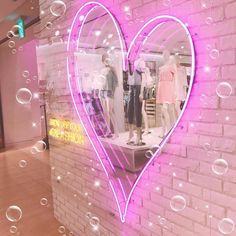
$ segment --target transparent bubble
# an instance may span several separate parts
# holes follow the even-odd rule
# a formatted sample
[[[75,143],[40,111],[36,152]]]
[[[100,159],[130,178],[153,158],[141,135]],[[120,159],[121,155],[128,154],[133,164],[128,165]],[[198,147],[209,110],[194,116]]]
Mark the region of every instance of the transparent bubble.
[[[212,48],[213,47],[209,44],[208,45],[207,43],[206,48],[209,52]]]
[[[227,82],[222,82],[218,84],[216,90],[217,95],[221,98],[226,99],[224,98],[229,98],[231,95],[233,91],[232,86]]]
[[[59,0],[54,0],[56,1],[53,1],[50,7],[50,11],[54,17],[55,16],[58,17],[64,15],[66,11],[66,5],[63,1]]]
[[[213,18],[211,17],[207,17],[206,20],[206,24],[208,24],[209,25],[213,23]]]
[[[212,166],[212,170],[215,174],[219,175],[223,175],[227,173],[228,171],[228,167],[229,169],[227,161],[223,159],[218,159],[216,160],[215,160]]]
[[[11,39],[11,38],[15,37],[14,36],[12,31],[8,31],[6,37],[7,35],[7,38]]]
[[[159,222],[161,225],[166,225],[167,221],[165,218],[161,218],[160,217]]]
[[[21,45],[18,49],[18,51],[23,51],[23,47]]]
[[[93,216],[93,217],[90,218],[89,222],[91,226],[96,228],[99,227],[100,223],[100,221],[98,217]]]
[[[23,160],[20,160],[18,164],[19,164],[19,167],[24,168],[27,166],[27,161]]]
[[[146,158],[151,159],[153,156],[153,152],[150,150],[148,150],[148,152],[147,150],[145,154]]]
[[[185,209],[186,205],[186,201],[185,198],[179,195],[177,195],[173,197],[172,198],[170,202],[170,206],[173,211],[178,212],[179,212]]]
[[[30,103],[32,98],[32,94],[30,90],[26,88],[22,88],[18,90],[16,94],[16,99],[18,103],[23,104],[28,104]]]
[[[52,27],[52,23],[51,22],[47,22],[45,26],[47,30],[48,28],[50,30]]]
[[[64,226],[60,226],[58,229],[58,232],[62,234],[65,233],[66,230]]]
[[[9,231],[10,231],[11,234],[15,234],[17,231],[18,230],[16,226],[11,226]]]
[[[209,151],[211,148],[211,144],[206,142],[206,143],[203,144],[203,146],[204,150]]]
[[[32,78],[33,80],[37,80],[39,78],[37,76],[33,76]]]
[[[37,148],[33,146],[31,149],[31,153],[34,154],[38,153],[37,149],[35,149]]]
[[[215,59],[219,58],[220,54],[219,50],[215,49],[213,49],[211,50],[209,55],[211,59],[215,60]]]
[[[10,206],[7,210],[6,213],[6,217],[9,221],[13,222],[17,222],[21,219],[22,215],[22,213],[21,209],[17,206],[13,205],[14,206]]]
[[[17,53],[17,50],[16,49],[12,49],[12,51],[11,51],[13,55]]]
[[[46,150],[47,146],[45,142],[41,140],[39,141],[38,141],[34,144],[34,148],[35,148],[37,152],[44,152]]]
[[[26,84],[30,84],[31,82],[31,80],[30,79],[26,79]]]
[[[48,200],[46,198],[42,198],[40,201],[40,203],[42,206],[46,206],[48,204]]]
[[[18,25],[14,25],[9,32],[15,37],[19,37],[19,31],[22,31],[22,27]]]
[[[92,213],[90,212],[86,212],[85,216],[86,216],[87,219],[91,219],[92,217]]]
[[[30,74],[28,70],[24,70],[22,73],[22,75],[24,78],[28,78]]]
[[[74,233],[73,232],[69,232],[68,236],[69,235],[70,236],[74,236]]]
[[[170,6],[172,1],[170,0],[163,0],[163,5],[166,6]]]
[[[235,224],[233,220],[229,218],[223,218],[218,224],[218,228],[221,233],[227,235],[227,234],[231,234],[234,230],[235,228]]]
[[[154,153],[160,149],[160,146],[158,145],[154,145],[149,149]]]
[[[14,48],[15,46],[15,42],[11,40],[11,41],[8,42],[8,46],[11,48]]]

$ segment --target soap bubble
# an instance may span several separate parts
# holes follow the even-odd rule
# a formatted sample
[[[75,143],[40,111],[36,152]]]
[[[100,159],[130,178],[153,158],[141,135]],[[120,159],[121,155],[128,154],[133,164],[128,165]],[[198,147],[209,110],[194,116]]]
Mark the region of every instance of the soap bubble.
[[[215,60],[215,59],[219,58],[220,54],[219,50],[215,49],[213,49],[211,50],[209,55],[211,59]]]
[[[219,175],[223,175],[227,173],[229,167],[228,166],[227,160],[226,162],[224,159],[218,159],[216,160],[215,160],[212,166],[212,170],[215,174]]]
[[[92,213],[90,212],[86,212],[85,216],[86,216],[87,219],[91,219],[92,217]]]
[[[168,7],[169,6],[171,5],[171,0],[163,0],[163,5]]]
[[[22,75],[24,78],[28,78],[30,74],[28,70],[24,70],[22,73]]]
[[[17,231],[18,230],[16,226],[11,226],[10,228],[10,232],[11,234],[15,234]]]
[[[7,210],[6,213],[6,217],[9,221],[13,222],[17,222],[21,219],[22,215],[22,213],[21,209],[17,206],[13,205],[14,206],[10,206]]]
[[[146,158],[151,159],[153,156],[153,152],[150,150],[148,150],[148,152],[147,150],[145,154]]]
[[[65,233],[66,230],[64,226],[60,226],[58,229],[58,232],[62,234]]]
[[[28,104],[30,103],[32,98],[32,94],[30,90],[26,88],[22,88],[18,90],[16,94],[16,99],[18,103],[22,104],[26,105],[24,104]]]
[[[213,23],[213,18],[211,17],[207,17],[206,20],[206,24],[208,24],[209,25]]]
[[[14,25],[9,32],[15,37],[19,37],[19,31],[22,31],[23,30],[21,26],[17,25]]]
[[[11,39],[11,38],[15,37],[14,36],[12,31],[8,31],[6,37],[7,35],[7,38]]]
[[[170,206],[173,211],[178,212],[184,210],[186,206],[186,200],[184,199],[185,198],[179,195],[177,195],[173,197],[172,198],[170,202]]]
[[[206,143],[203,144],[203,147],[205,151],[209,151],[211,148],[211,144],[206,142]]]
[[[8,42],[8,46],[11,48],[14,48],[15,46],[15,42],[11,40],[11,41]]]
[[[235,224],[233,220],[229,218],[223,218],[218,224],[218,228],[221,233],[227,235],[227,234],[231,234],[234,230],[235,228]]]
[[[221,98],[226,99],[224,98],[229,98],[231,95],[233,91],[232,86],[227,82],[222,82],[218,84],[216,90],[217,95]]]
[[[48,204],[48,200],[46,198],[42,198],[40,201],[40,203],[42,206],[46,206]]]
[[[53,1],[50,7],[50,11],[54,17],[55,16],[58,17],[64,15],[66,11],[66,5],[63,1],[59,0],[54,0],[56,1]]]
[[[48,28],[50,30],[52,27],[52,23],[51,22],[47,22],[45,26],[47,30]]]
[[[91,226],[97,229],[99,227],[100,223],[100,221],[98,217],[93,216],[93,217],[90,218],[89,222]]]
[[[38,141],[34,144],[34,148],[35,148],[37,152],[44,152],[46,150],[47,146],[45,142],[41,140],[39,141]]]
[[[19,167],[24,168],[27,166],[27,161],[23,160],[20,160],[19,163]]]
[[[17,53],[17,50],[16,49],[12,49],[12,51],[11,51],[13,55]]]

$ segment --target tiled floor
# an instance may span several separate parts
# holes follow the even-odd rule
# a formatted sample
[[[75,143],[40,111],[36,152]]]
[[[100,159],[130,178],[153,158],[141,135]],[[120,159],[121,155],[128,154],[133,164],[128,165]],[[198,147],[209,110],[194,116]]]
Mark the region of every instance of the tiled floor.
[[[13,235],[28,236],[54,236],[63,235],[58,232],[59,225],[61,226],[56,220],[53,215],[52,200],[52,196],[50,184],[50,175],[49,156],[47,150],[46,152],[34,155],[30,153],[30,148],[24,148],[26,149],[15,150],[11,150],[1,153],[0,154],[0,235],[3,236]],[[7,208],[12,205],[16,205],[20,207],[22,211],[22,219],[15,223],[6,219],[6,212]],[[39,201],[43,198],[48,198],[48,206],[42,206]],[[27,161],[27,167],[22,168],[18,165],[21,160]],[[18,231],[14,234],[10,233],[10,227],[14,225],[17,227]]]

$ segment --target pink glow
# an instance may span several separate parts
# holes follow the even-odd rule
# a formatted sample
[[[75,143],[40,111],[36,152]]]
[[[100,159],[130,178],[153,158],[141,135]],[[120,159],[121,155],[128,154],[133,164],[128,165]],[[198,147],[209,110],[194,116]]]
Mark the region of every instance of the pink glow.
[[[174,21],[180,24],[184,29],[189,38],[189,42],[191,46],[192,56],[192,69],[191,78],[190,82],[188,95],[182,111],[176,123],[165,139],[161,142],[160,147],[153,156],[148,162],[145,166],[136,180],[129,194],[128,198],[126,197],[124,189],[120,179],[118,181],[121,187],[125,201],[124,209],[122,212],[122,207],[119,201],[117,192],[115,189],[113,182],[110,178],[109,182],[117,204],[120,216],[122,222],[125,222],[125,220],[127,213],[130,199],[139,181],[148,167],[157,156],[160,152],[163,147],[170,137],[178,124],[184,113],[188,103],[192,87],[195,74],[195,53],[193,41],[189,31],[185,24],[177,18],[172,16],[165,15],[161,16],[158,16],[152,19],[145,24],[139,31],[136,35],[131,43],[127,52],[127,58],[123,55],[123,68],[125,71],[126,65],[126,61],[129,59],[134,48],[135,43],[140,34],[144,31],[153,23],[156,25],[149,29],[149,34],[161,24],[168,21]],[[68,53],[73,53],[73,38],[76,34],[80,15],[87,9],[89,10],[85,18],[84,19],[78,35],[78,40],[76,49],[78,49],[79,41],[81,32],[85,21],[89,13],[97,6],[102,7],[109,15],[112,19],[118,33],[122,52],[124,54],[123,42],[120,28],[116,19],[106,7],[102,4],[98,2],[88,2],[82,6],[76,14],[72,24],[67,46]],[[105,156],[107,156],[106,152],[94,130],[92,126],[88,117],[82,119],[78,108],[76,102],[75,97],[72,86],[71,81],[75,74],[73,60],[71,61],[69,55],[67,58],[67,63],[68,81],[73,103],[77,114],[93,147],[104,170],[108,178],[109,178],[108,171],[103,162],[99,154],[94,142],[91,137],[90,134],[95,136],[97,141],[104,152]],[[80,102],[85,112],[86,110],[84,106],[83,100],[83,98]],[[114,171],[114,168],[108,156],[108,160],[111,165],[111,167]],[[90,123],[90,130],[86,127],[86,123]],[[145,40],[144,36],[141,40]]]

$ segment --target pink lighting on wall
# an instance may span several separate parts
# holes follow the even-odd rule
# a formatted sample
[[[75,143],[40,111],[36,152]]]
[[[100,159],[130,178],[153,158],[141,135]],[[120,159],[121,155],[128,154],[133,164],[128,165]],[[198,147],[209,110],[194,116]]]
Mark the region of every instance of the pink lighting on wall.
[[[108,177],[110,186],[115,198],[119,212],[121,221],[124,222],[126,217],[130,200],[135,189],[139,181],[148,167],[158,155],[163,147],[169,139],[182,117],[188,104],[195,74],[195,51],[193,41],[190,33],[185,23],[184,23],[179,19],[173,16],[165,15],[158,16],[150,20],[146,23],[143,26],[138,32],[130,44],[125,57],[125,45],[123,45],[122,32],[116,19],[109,10],[101,3],[94,1],[85,4],[80,8],[76,14],[72,23],[67,46],[68,57],[67,58],[67,69],[68,75],[67,77],[73,103],[77,114],[92,145],[102,166],[107,177]],[[90,13],[97,7],[101,7],[108,13],[116,28],[119,38],[123,59],[123,68],[125,71],[128,60],[134,60],[136,56],[135,49],[136,41],[140,40],[140,36],[146,35],[150,36],[151,33],[155,31],[155,29],[166,22],[173,21],[179,23],[185,31],[188,36],[190,47],[191,45],[192,59],[192,66],[191,77],[188,94],[182,111],[176,123],[167,136],[161,143],[159,148],[153,156],[149,160],[136,180],[128,196],[126,196],[122,182],[119,178],[116,184],[114,180],[110,179],[109,169],[105,164],[102,157],[105,156],[109,163],[111,169],[115,170],[107,154],[91,124],[89,117],[87,115],[82,96],[77,94],[82,90],[77,91],[74,87],[76,76],[76,69],[75,56],[72,54],[77,51],[79,46],[81,32],[86,19]],[[142,37],[142,42],[138,42],[141,46],[145,41],[146,37]],[[124,199],[118,199],[121,194]],[[76,83],[79,89],[79,83]],[[100,154],[102,152],[102,156]],[[119,190],[117,188],[119,186]],[[118,195],[117,191],[119,191]]]

